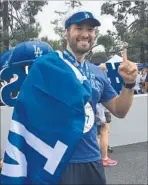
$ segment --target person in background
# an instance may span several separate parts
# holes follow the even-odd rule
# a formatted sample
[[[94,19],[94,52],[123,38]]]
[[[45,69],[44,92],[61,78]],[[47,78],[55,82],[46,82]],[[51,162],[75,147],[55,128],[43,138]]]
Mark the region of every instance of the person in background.
[[[136,83],[134,87],[134,94],[140,94],[141,92],[140,83],[141,85],[141,76],[139,71],[136,79]]]
[[[148,69],[147,67],[146,79],[145,77],[144,88],[144,92],[147,93],[148,93]]]
[[[118,164],[118,162],[108,157],[108,150],[110,149],[109,144],[109,131],[111,119],[111,113],[101,104],[97,104],[96,109],[96,115],[98,118],[100,117],[100,119],[97,120],[97,122],[98,128],[97,126],[98,132],[98,139],[101,151],[102,161],[104,167],[109,166],[114,166]],[[105,72],[107,73],[107,69],[105,64],[100,64],[99,67],[100,68]],[[111,151],[112,153],[112,150]]]
[[[97,120],[96,119],[98,133],[97,138],[98,136],[98,142],[100,147],[102,160],[102,163],[104,167],[111,166],[115,166],[119,163],[115,160],[113,160],[108,156],[109,148],[109,131],[111,120],[111,114],[103,105],[99,103],[100,104],[97,104],[96,108],[98,113],[97,113],[98,115],[97,116],[101,118]],[[113,152],[112,148],[111,151],[112,152]]]
[[[141,75],[141,79],[140,86],[142,94],[145,93],[145,81],[147,73],[147,68],[143,68],[140,75]]]

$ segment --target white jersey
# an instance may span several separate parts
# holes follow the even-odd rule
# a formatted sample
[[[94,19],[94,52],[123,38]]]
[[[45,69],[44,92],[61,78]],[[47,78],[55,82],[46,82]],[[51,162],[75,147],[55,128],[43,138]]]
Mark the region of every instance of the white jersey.
[[[138,92],[140,89],[141,77],[141,76],[142,75],[138,74],[136,79],[136,83],[134,87],[134,91],[135,90]]]
[[[105,111],[105,107],[100,103],[97,103],[96,108],[96,113],[95,118],[96,116],[96,121],[97,125],[101,125],[106,123]]]

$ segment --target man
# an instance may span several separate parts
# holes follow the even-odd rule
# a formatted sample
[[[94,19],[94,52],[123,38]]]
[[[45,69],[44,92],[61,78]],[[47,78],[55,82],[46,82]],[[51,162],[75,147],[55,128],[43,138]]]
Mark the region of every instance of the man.
[[[100,70],[98,72],[98,67],[95,66],[84,61],[86,53],[90,50],[93,44],[95,36],[95,27],[100,26],[100,22],[89,12],[77,12],[66,19],[65,24],[65,38],[67,41],[67,47],[63,54],[72,64],[81,68],[82,73],[84,73],[88,80],[92,89],[92,100],[91,104],[95,113],[95,108],[94,104],[100,102],[114,115],[119,118],[123,118],[127,113],[131,105],[133,97],[133,87],[134,87],[137,75],[137,69],[136,65],[128,60],[125,51],[123,54],[123,61],[119,67],[119,73],[123,79],[124,83],[122,90],[120,95],[118,96],[110,84],[105,73]],[[86,133],[84,135],[82,139],[79,143],[70,161],[70,163],[65,172],[62,178],[61,184],[105,184],[105,177],[104,172],[101,161],[101,157],[96,138],[96,124],[94,124],[92,128]]]
[[[115,116],[123,118],[128,111],[132,103],[133,91],[131,88],[134,87],[137,74],[137,68],[135,64],[127,60],[126,53],[123,54],[123,62],[119,68],[119,72],[125,82],[120,96],[118,96],[110,84],[107,77],[104,72],[97,67],[85,61],[85,55],[91,48],[93,44],[95,36],[95,27],[100,26],[100,22],[93,16],[91,12],[80,11],[73,14],[65,19],[65,38],[67,41],[67,46],[65,52],[53,52],[46,56],[39,58],[33,65],[28,77],[25,81],[16,103],[13,125],[22,128],[21,120],[25,125],[25,132],[20,133],[24,140],[19,141],[23,143],[22,147],[27,144],[28,149],[23,151],[27,157],[26,158],[30,163],[38,158],[38,163],[31,165],[24,160],[25,168],[23,168],[22,176],[28,176],[32,178],[31,183],[50,184],[58,183],[61,184],[105,184],[105,178],[100,152],[96,138],[97,132],[96,124],[94,124],[94,115],[97,102],[101,102]],[[34,141],[26,139],[26,132],[31,131],[42,140],[51,145],[38,145],[38,138],[35,145],[35,136]],[[2,172],[5,176],[10,176],[6,169],[8,165],[4,165]],[[47,164],[44,167],[45,159],[39,153],[45,156]],[[21,176],[19,174],[13,174],[13,177]],[[58,140],[56,147],[54,138]],[[29,96],[29,101],[23,99]],[[35,150],[30,149],[30,144]],[[29,166],[32,170],[28,172]],[[16,121],[16,114],[19,119]],[[18,105],[23,105],[21,109]],[[45,147],[45,151],[40,146]],[[41,99],[40,105],[38,99]],[[32,123],[32,129],[29,128]],[[36,118],[32,118],[35,114]],[[50,123],[51,127],[47,127]],[[81,130],[84,131],[83,136]],[[10,129],[15,131],[15,128]],[[25,113],[22,114],[23,109]],[[85,106],[85,112],[83,110]],[[50,148],[48,152],[46,150]],[[29,150],[31,151],[29,156]],[[20,115],[22,116],[20,120]]]

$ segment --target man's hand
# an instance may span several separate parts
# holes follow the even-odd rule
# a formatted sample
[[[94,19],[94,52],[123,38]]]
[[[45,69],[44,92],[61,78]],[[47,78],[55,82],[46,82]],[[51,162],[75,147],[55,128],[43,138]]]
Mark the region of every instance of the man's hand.
[[[125,48],[123,48],[123,54],[122,52],[123,59],[123,61],[120,65],[118,69],[118,72],[123,79],[124,82],[128,84],[135,83],[136,81],[136,80],[138,73],[138,69],[136,64],[132,62],[127,59],[127,49]]]

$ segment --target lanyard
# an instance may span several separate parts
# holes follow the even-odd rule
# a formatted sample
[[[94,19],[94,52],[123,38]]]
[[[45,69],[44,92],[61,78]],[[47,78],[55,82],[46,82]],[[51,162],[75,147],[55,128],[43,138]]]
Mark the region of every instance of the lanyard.
[[[65,58],[67,60],[79,70],[83,76],[87,78],[87,80],[85,80],[83,84],[85,88],[88,92],[92,94],[92,90],[93,90],[91,86],[91,73],[87,63],[84,61],[83,66],[82,65],[78,63],[77,59],[67,50],[64,50],[63,54],[63,58]],[[92,95],[89,101],[92,105]]]
[[[63,55],[64,58],[66,59],[71,63],[80,71],[83,76],[86,76],[88,81],[90,82],[91,78],[90,70],[87,63],[86,64],[85,60],[83,64],[79,64],[77,61],[77,60],[68,50],[64,50]]]

